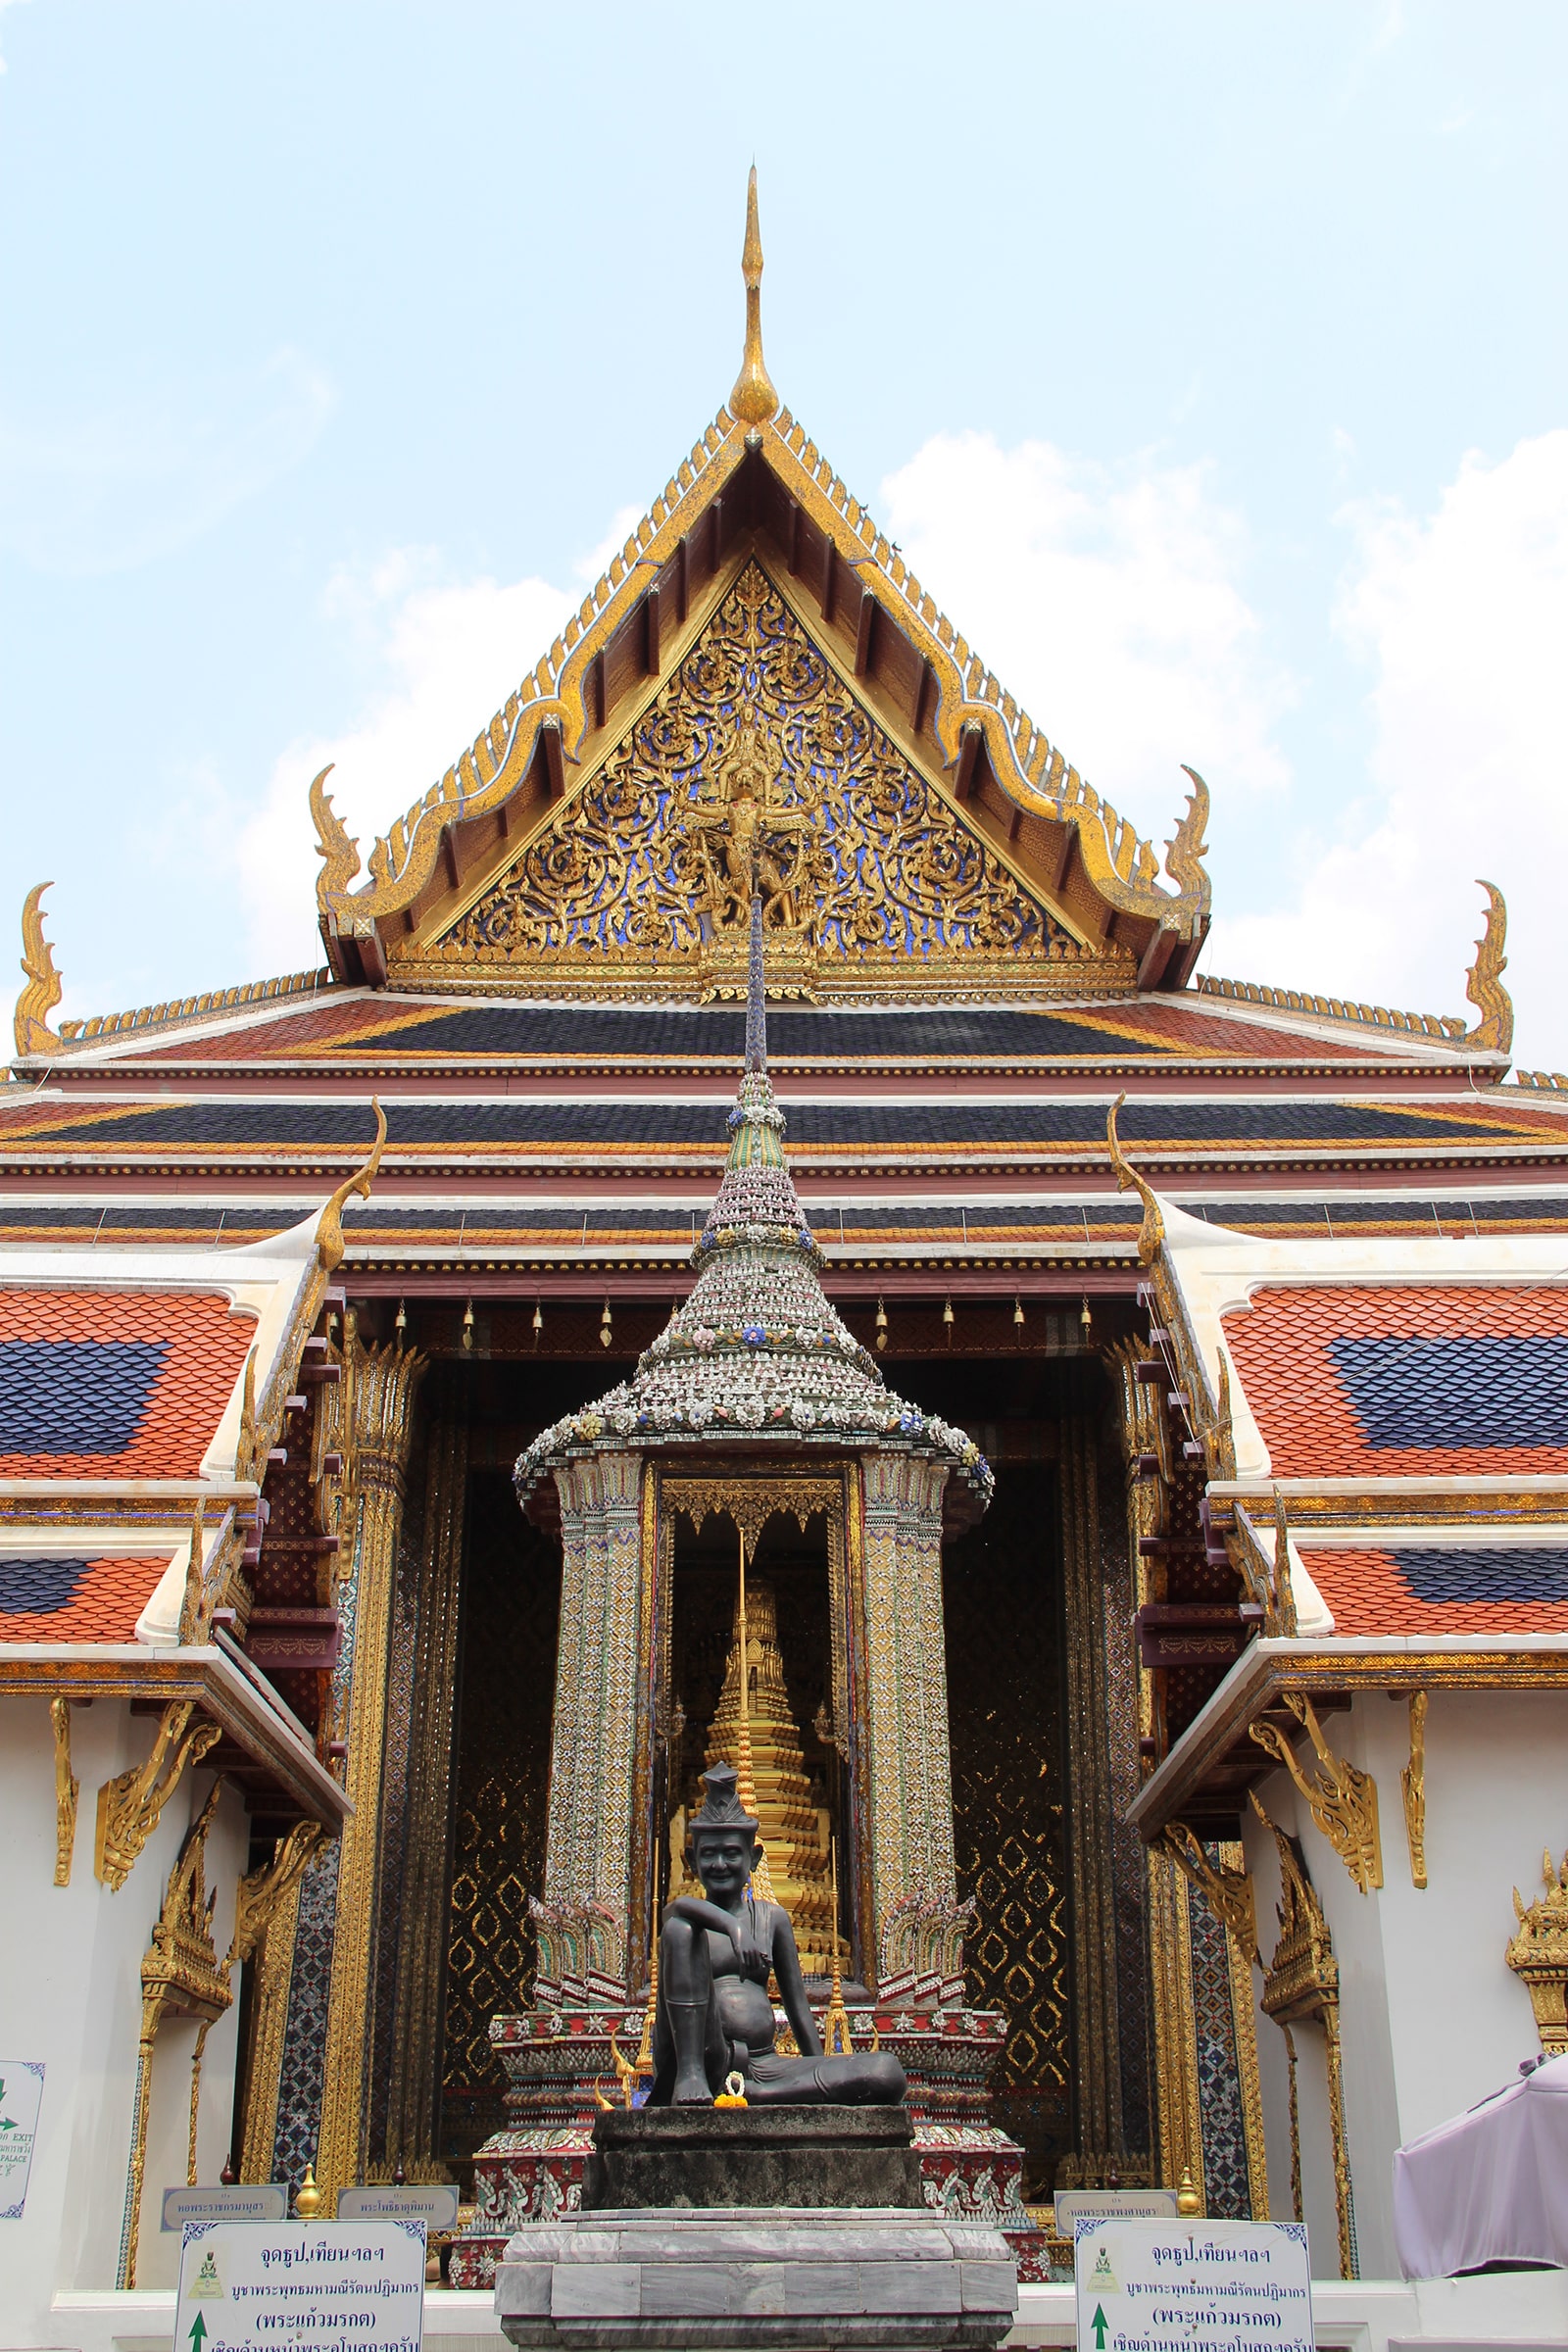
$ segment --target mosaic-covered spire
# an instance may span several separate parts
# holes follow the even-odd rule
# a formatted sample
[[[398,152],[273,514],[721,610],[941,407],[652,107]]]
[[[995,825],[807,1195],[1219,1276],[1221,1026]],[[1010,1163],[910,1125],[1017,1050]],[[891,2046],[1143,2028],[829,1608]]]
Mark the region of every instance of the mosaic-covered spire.
[[[751,897],[748,971],[748,993],[745,1046],[745,1068],[747,1072],[766,1070],[765,970],[761,898],[754,884]]]
[[[906,1403],[887,1389],[874,1358],[856,1340],[826,1298],[819,1279],[825,1263],[795,1189],[783,1149],[784,1122],[766,1066],[761,906],[753,897],[745,1066],[729,1119],[730,1141],[724,1171],[692,1259],[698,1278],[688,1298],[642,1355],[632,1380],[542,1433],[516,1462],[515,1481],[521,1499],[561,1463],[605,1446],[763,1442],[901,1449],[945,1459],[971,1513],[989,1503],[994,1480],[986,1461],[965,1434]]]

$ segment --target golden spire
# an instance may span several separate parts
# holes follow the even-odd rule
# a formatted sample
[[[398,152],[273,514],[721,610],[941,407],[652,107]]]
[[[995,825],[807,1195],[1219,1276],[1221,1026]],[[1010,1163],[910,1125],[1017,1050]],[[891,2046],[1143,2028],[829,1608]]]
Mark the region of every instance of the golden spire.
[[[750,1728],[750,1656],[746,1607],[746,1537],[743,1529],[739,1533],[738,1665],[737,1790],[744,1810],[750,1815],[756,1814],[756,1794]],[[751,1875],[752,1889],[759,1900],[773,1901],[773,1889],[766,1858],[759,1838],[759,1857]]]
[[[749,426],[760,426],[774,417],[780,404],[763,360],[760,321],[760,285],[763,258],[759,225],[757,176],[755,165],[750,171],[746,227],[742,264],[747,296],[746,335],[741,368],[728,402],[733,417]]]

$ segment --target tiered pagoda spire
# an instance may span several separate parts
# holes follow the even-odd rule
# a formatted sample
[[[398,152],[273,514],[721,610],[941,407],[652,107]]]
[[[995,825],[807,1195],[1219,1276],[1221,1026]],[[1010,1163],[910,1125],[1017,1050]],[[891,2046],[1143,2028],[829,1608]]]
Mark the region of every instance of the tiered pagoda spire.
[[[691,1260],[699,1276],[688,1298],[642,1355],[632,1379],[544,1431],[518,1459],[514,1476],[520,1500],[569,1459],[622,1447],[788,1445],[902,1450],[948,1462],[951,1493],[974,1517],[988,1505],[995,1483],[989,1465],[966,1434],[906,1402],[887,1388],[873,1358],[855,1338],[822,1292],[824,1261],[793,1184],[783,1150],[785,1115],[777,1105],[767,1068],[761,906],[753,896],[745,1066],[728,1123],[731,1141],[722,1179]]]

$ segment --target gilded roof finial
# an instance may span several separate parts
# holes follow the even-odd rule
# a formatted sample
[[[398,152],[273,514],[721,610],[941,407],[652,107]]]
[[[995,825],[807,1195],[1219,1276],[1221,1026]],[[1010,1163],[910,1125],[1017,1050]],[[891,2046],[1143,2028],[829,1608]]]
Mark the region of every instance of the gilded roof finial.
[[[1121,1190],[1136,1189],[1143,1205],[1144,1213],[1138,1243],[1139,1264],[1148,1265],[1153,1261],[1164,1240],[1163,1218],[1155,1195],[1145,1179],[1126,1159],[1121,1150],[1117,1126],[1117,1116],[1127,1098],[1122,1092],[1111,1106],[1107,1115],[1107,1146],[1111,1164]]]
[[[1466,996],[1482,1016],[1475,1027],[1467,1033],[1464,1042],[1479,1050],[1508,1054],[1512,1047],[1514,1011],[1509,993],[1500,979],[1508,961],[1503,952],[1506,938],[1506,909],[1502,894],[1495,885],[1483,879],[1478,885],[1487,892],[1489,902],[1485,931],[1477,946],[1476,959],[1466,976]]]
[[[45,1054],[59,1048],[62,1039],[47,1024],[47,1014],[61,1002],[63,987],[53,959],[52,948],[42,932],[41,899],[52,884],[47,882],[34,886],[25,899],[22,920],[24,952],[21,963],[26,982],[18,999],[15,1011],[15,1046],[19,1056]]]
[[[781,404],[764,364],[760,324],[760,287],[763,260],[759,223],[756,165],[750,171],[746,229],[742,261],[747,301],[746,335],[741,368],[728,403],[734,418],[749,426],[760,426],[773,417]]]

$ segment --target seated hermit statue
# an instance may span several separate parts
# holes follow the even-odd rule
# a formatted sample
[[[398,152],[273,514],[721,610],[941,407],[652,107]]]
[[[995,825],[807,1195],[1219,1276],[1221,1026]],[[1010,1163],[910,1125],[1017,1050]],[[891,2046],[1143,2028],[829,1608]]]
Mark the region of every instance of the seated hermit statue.
[[[679,1896],[666,1905],[660,1945],[661,1973],[653,2051],[656,2073],[648,2103],[710,2105],[732,2072],[742,2075],[747,2104],[896,2104],[904,2098],[906,2079],[898,2058],[882,2051],[827,2057],[808,2002],[792,1926],[781,1906],[753,1897],[748,1881],[760,1855],[758,1820],[747,1814],[738,1797],[734,1768],[720,1763],[705,1773],[705,1803],[688,1824],[689,1851],[707,1899]],[[770,1970],[776,1975],[782,2001],[802,2055],[790,2058],[774,2051],[775,2018],[768,1990]]]

